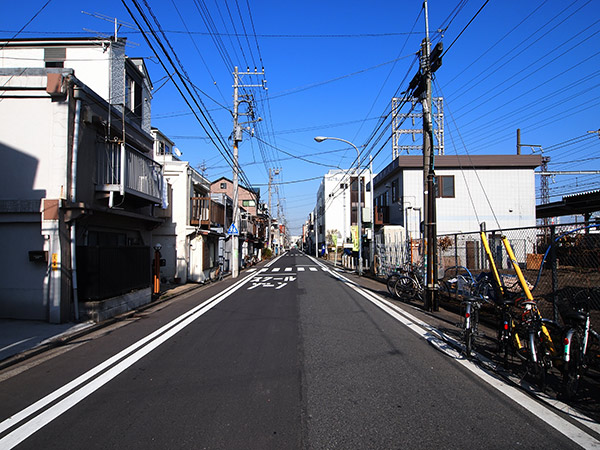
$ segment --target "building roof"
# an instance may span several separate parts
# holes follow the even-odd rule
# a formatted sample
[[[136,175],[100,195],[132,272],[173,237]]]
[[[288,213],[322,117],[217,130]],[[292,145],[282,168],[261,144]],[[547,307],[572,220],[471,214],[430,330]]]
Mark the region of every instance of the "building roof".
[[[514,169],[519,168],[532,170],[541,165],[541,155],[439,155],[434,157],[435,169],[459,169],[463,170],[478,169]],[[393,174],[406,169],[411,170],[422,170],[423,166],[423,155],[400,155],[377,175],[374,180],[375,185],[379,184]]]
[[[593,191],[585,192],[564,196],[562,200],[546,204],[537,205],[536,210],[536,217],[539,219],[544,218],[565,216],[583,214],[589,214],[595,212],[600,211],[600,189]]]

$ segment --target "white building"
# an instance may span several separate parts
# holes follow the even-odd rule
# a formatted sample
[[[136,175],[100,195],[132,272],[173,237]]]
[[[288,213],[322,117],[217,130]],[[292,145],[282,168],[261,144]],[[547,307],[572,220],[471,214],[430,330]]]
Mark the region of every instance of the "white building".
[[[154,159],[162,165],[168,191],[169,205],[160,215],[166,222],[152,232],[154,244],[161,243],[161,256],[165,263],[161,270],[161,277],[164,281],[179,284],[189,281],[203,282],[208,278],[210,270],[218,266],[218,240],[224,236],[225,219],[224,214],[225,206],[211,199],[210,192],[211,183],[186,161],[180,160],[181,154],[172,141],[157,129],[153,127],[152,132],[154,139]]]
[[[330,170],[323,178],[317,194],[316,221],[319,250],[324,244],[332,246],[332,242],[327,238],[337,233],[337,242],[339,247],[352,249],[352,227],[358,225],[358,187],[356,170]],[[370,229],[372,197],[371,192],[365,188],[371,181],[371,173],[369,168],[361,169],[361,218],[364,236]],[[363,241],[363,248],[367,248],[365,239]]]
[[[487,230],[532,227],[536,225],[535,176],[534,170],[541,164],[541,155],[442,155],[435,157],[437,228],[437,236],[480,231],[480,223],[485,223]],[[423,157],[419,155],[400,155],[374,178],[374,188],[376,225],[400,225],[408,230],[406,237],[417,245],[421,238],[421,223],[424,219],[423,194]],[[386,255],[381,255],[381,260],[392,260]],[[416,249],[412,249],[413,258]]]
[[[496,228],[503,229],[536,226],[535,177],[534,169],[541,164],[541,155],[443,155],[435,157],[435,171],[438,188],[436,198],[438,235],[477,231],[481,222],[486,222],[489,229]],[[375,204],[384,224],[406,225],[411,235],[416,236],[419,229],[418,217],[423,215],[423,156],[403,155],[397,158],[375,177]]]

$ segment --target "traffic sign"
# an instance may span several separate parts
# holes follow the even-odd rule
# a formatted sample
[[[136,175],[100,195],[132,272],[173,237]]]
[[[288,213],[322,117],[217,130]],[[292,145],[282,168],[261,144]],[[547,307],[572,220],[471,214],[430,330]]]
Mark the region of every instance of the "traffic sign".
[[[231,236],[232,235],[239,235],[239,232],[237,228],[233,222],[227,231],[227,234]]]

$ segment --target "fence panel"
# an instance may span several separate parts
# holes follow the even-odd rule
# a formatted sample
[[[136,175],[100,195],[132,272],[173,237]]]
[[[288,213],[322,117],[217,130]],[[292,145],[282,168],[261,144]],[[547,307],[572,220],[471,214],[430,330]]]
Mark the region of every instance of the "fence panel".
[[[593,225],[585,227],[580,224],[564,224],[507,230],[487,230],[486,234],[495,263],[508,290],[520,291],[515,273],[501,238],[505,235],[511,245],[520,268],[544,316],[560,320],[560,312],[575,297],[589,298],[593,327],[600,330],[600,227]],[[462,233],[438,237],[438,259],[440,266],[440,277],[451,266],[465,266],[476,276],[483,271],[490,271],[489,263],[483,249],[479,233]]]
[[[85,247],[77,247],[78,279],[78,292],[80,301],[91,300],[100,300],[123,294],[134,290],[151,286],[151,252],[149,247],[105,247],[93,246]]]

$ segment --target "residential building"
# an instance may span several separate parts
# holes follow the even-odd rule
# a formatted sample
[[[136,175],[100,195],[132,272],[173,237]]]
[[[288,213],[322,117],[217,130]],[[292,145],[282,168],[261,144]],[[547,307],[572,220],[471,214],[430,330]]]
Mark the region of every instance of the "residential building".
[[[179,284],[189,281],[202,282],[207,280],[211,271],[219,264],[219,240],[224,239],[225,215],[225,206],[210,197],[210,182],[186,161],[180,160],[181,154],[172,141],[157,129],[153,127],[152,132],[154,139],[154,159],[162,165],[168,191],[169,207],[158,215],[166,221],[153,232],[153,245],[160,244],[161,248],[160,253],[164,263],[160,270],[161,281]]]
[[[490,229],[503,229],[536,226],[535,177],[534,169],[541,164],[541,155],[437,155],[435,159],[436,189],[436,223],[438,236],[454,233],[478,231],[483,222]],[[424,218],[423,197],[423,157],[419,155],[400,155],[374,178],[375,220],[377,228],[386,225],[401,225],[407,232],[404,237],[416,245],[411,252],[414,261],[422,249],[419,245]],[[401,262],[389,260],[392,266]]]
[[[162,202],[162,168],[152,158],[152,138],[149,133],[150,123],[151,84],[142,60],[125,57],[125,40],[95,39],[60,39],[0,41],[0,116],[0,150],[5,167],[0,192],[0,241],[5,253],[2,265],[3,288],[0,292],[0,317],[45,320],[55,323],[88,317],[98,320],[151,301],[151,230],[162,222],[153,214]]]
[[[240,212],[239,235],[239,259],[240,265],[244,265],[247,259],[255,257],[260,259],[265,241],[267,224],[267,219],[261,208],[260,197],[260,190],[238,186],[238,205]],[[211,194],[224,194],[231,198],[234,198],[233,182],[226,177],[222,177],[211,183]]]

